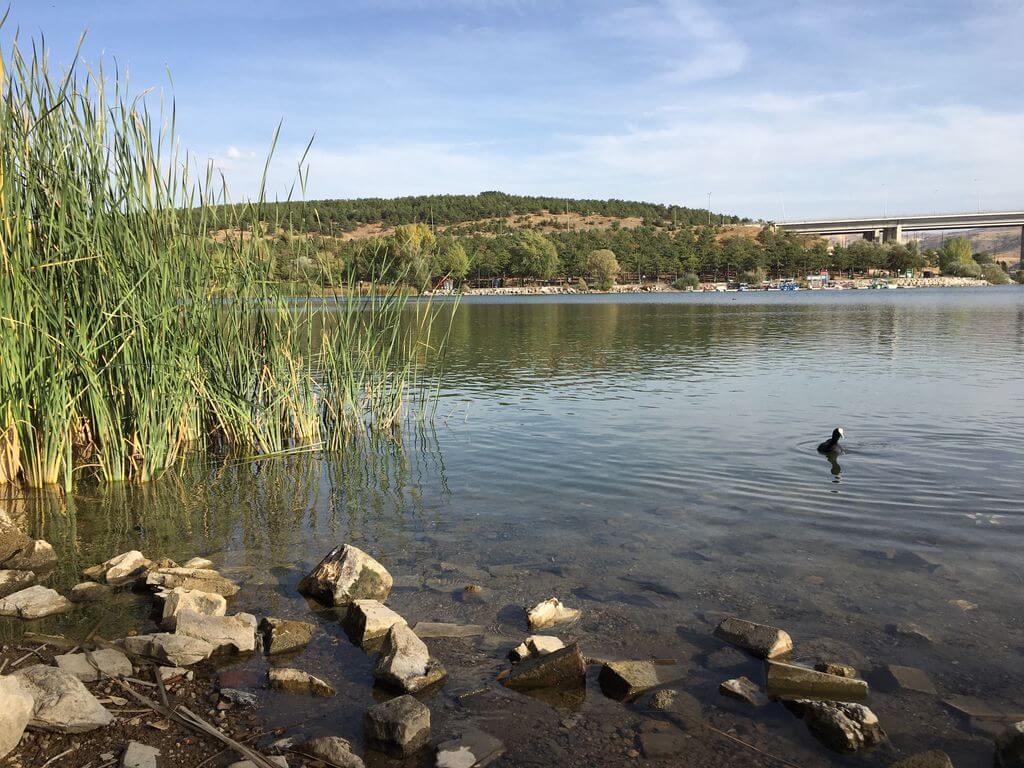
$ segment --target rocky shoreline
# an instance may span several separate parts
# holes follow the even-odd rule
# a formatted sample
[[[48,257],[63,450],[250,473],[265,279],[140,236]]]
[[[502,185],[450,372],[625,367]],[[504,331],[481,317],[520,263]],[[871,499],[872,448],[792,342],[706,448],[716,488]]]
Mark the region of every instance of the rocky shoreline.
[[[25,632],[31,646],[0,648],[0,757],[16,768],[70,765],[92,768],[162,768],[203,765],[238,768],[322,765],[358,768],[374,754],[421,759],[430,748],[437,768],[470,768],[495,762],[506,751],[499,734],[466,725],[452,738],[437,740],[431,729],[431,709],[416,695],[444,687],[450,672],[423,640],[473,638],[485,632],[475,625],[409,621],[386,604],[395,581],[383,564],[350,543],[334,548],[297,586],[300,593],[335,612],[352,643],[373,658],[373,677],[380,696],[363,714],[363,756],[341,733],[300,738],[285,725],[266,732],[255,726],[260,697],[232,685],[231,676],[198,668],[208,662],[258,653],[273,660],[262,686],[304,698],[336,696],[333,682],[281,663],[306,646],[319,630],[313,622],[227,611],[240,588],[208,559],[152,560],[134,549],[83,571],[87,579],[64,595],[37,582],[58,560],[45,541],[6,536],[0,564],[0,615],[22,622],[73,611],[82,603],[106,600],[114,590],[132,590],[152,596],[158,631],[107,640],[98,626],[81,641]],[[553,597],[522,607],[523,642],[505,649],[507,662],[493,680],[493,690],[507,690],[512,695],[581,692],[593,684],[610,701],[630,705],[643,697],[652,715],[639,729],[624,759],[655,759],[675,754],[686,729],[703,728],[741,748],[757,749],[703,720],[700,705],[672,685],[687,679],[687,665],[680,659],[605,659],[590,657],[571,635],[582,612]],[[828,749],[848,755],[868,751],[888,741],[883,723],[867,704],[871,688],[846,658],[820,658],[813,667],[792,663],[795,643],[787,631],[734,616],[721,616],[712,634],[722,645],[715,653],[757,659],[763,664],[763,682],[723,675],[719,695],[755,712],[772,702],[782,703]],[[993,751],[996,768],[1024,768],[1024,720],[998,730]],[[886,673],[896,687],[935,694],[927,673],[911,667],[888,665]],[[893,768],[945,768],[953,764],[945,753],[933,750],[899,758]],[[952,695],[946,705],[970,716],[984,716],[985,703]],[[898,636],[927,638],[916,626],[901,625],[890,628]],[[469,584],[464,591],[476,595],[481,587]]]

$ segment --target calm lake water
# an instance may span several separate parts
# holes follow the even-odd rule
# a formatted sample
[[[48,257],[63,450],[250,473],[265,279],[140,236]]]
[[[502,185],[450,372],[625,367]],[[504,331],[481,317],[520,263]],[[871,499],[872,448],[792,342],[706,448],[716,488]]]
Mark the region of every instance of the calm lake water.
[[[259,690],[270,725],[307,720],[302,728],[361,739],[361,710],[372,701],[372,658],[351,645],[331,612],[315,612],[294,590],[299,579],[334,545],[350,540],[379,558],[398,578],[391,605],[409,619],[484,624],[483,639],[429,641],[452,675],[445,688],[427,695],[437,737],[472,722],[506,740],[505,765],[615,765],[645,763],[625,756],[654,718],[643,699],[626,706],[611,701],[592,683],[580,697],[537,699],[507,692],[493,684],[507,650],[527,634],[521,607],[555,595],[584,613],[568,631],[593,658],[677,658],[689,671],[675,687],[696,697],[707,723],[801,766],[883,765],[919,749],[944,748],[960,768],[990,766],[997,719],[969,719],[943,701],[969,695],[1007,713],[1024,711],[1024,504],[1024,289],[980,289],[464,299],[456,313],[435,430],[408,431],[402,442],[331,456],[226,464],[196,458],[177,476],[144,487],[77,493],[67,514],[60,500],[43,494],[16,499],[7,506],[62,551],[61,583],[71,585],[79,569],[134,546],[152,557],[208,556],[244,585],[232,608],[317,621],[323,630],[306,651],[287,661],[336,682],[340,696],[312,701]],[[728,677],[764,678],[759,663],[722,651],[710,633],[725,613],[782,626],[794,637],[796,660],[853,663],[873,685],[869,703],[890,735],[889,743],[864,756],[845,758],[827,751],[778,703],[755,711],[720,697],[716,686]],[[73,634],[102,620],[108,636],[149,627],[148,600],[125,593],[113,605],[95,606],[32,628]],[[682,732],[679,755],[651,763],[702,766],[778,765],[751,750],[692,726]],[[900,690],[884,671],[890,663],[920,668],[930,676],[937,694]],[[837,424],[846,428],[845,452],[834,464],[814,450]],[[256,657],[227,664],[248,673],[256,689],[267,661]],[[480,601],[463,601],[461,588],[472,582],[485,588]],[[895,633],[895,624],[915,624],[929,639]],[[371,765],[399,764],[373,755]]]

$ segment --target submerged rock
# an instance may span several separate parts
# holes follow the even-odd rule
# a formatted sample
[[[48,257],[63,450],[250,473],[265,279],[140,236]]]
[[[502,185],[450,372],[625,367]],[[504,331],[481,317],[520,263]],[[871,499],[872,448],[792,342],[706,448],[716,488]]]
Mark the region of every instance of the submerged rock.
[[[719,691],[722,695],[739,700],[756,707],[762,706],[768,703],[768,699],[757,685],[747,678],[741,677],[724,681],[719,687]]]
[[[485,634],[484,626],[436,622],[418,622],[413,628],[413,632],[422,639],[437,638],[463,638],[481,636]]]
[[[922,644],[929,644],[933,643],[933,638],[929,633],[916,624],[908,622],[899,623],[887,625],[886,630],[892,635],[898,638]]]
[[[65,612],[74,609],[75,605],[52,589],[39,585],[34,585],[0,599],[0,616],[12,617],[24,619],[35,619]]]
[[[865,699],[868,693],[868,684],[862,680],[837,676],[792,664],[774,661],[766,661],[766,684],[768,696],[777,697],[817,697],[822,699],[848,701]]]
[[[889,768],[954,768],[953,764],[948,754],[940,750],[932,750],[926,752],[918,753],[910,756],[890,765]]]
[[[643,724],[639,733],[639,741],[641,750],[644,756],[649,759],[668,758],[679,754],[691,746],[691,739],[679,728],[669,723],[661,721],[648,721]]]
[[[539,603],[527,611],[527,617],[529,626],[532,631],[543,629],[558,624],[573,621],[579,618],[580,610],[569,608],[553,597]]]
[[[298,748],[305,755],[320,759],[337,768],[364,768],[364,761],[352,751],[352,744],[345,739],[335,736],[320,736],[308,740]]]
[[[207,641],[182,634],[160,633],[124,637],[122,644],[127,652],[137,655],[148,656],[176,667],[187,667],[209,658],[214,651],[214,646]]]
[[[559,637],[545,635],[530,635],[518,646],[509,652],[508,657],[514,664],[530,658],[535,658],[559,650],[565,646]]]
[[[6,569],[0,571],[0,599],[16,592],[21,591],[31,586],[35,580],[35,572],[28,570]]]
[[[792,640],[788,633],[781,629],[740,619],[735,617],[728,617],[720,622],[714,633],[716,637],[761,658],[772,659],[789,654],[793,648]]]
[[[405,624],[395,624],[388,631],[374,670],[375,679],[382,684],[409,693],[419,691],[444,679],[448,674],[440,663],[430,658],[428,648],[418,636]]]
[[[1011,725],[997,737],[996,742],[995,764],[996,768],[1024,768],[1024,721]]]
[[[30,689],[13,675],[0,676],[0,759],[16,747],[32,717],[34,708],[34,702]]]
[[[929,677],[924,671],[917,668],[897,665],[888,665],[886,668],[892,683],[900,688],[928,694],[937,694],[937,690]]]
[[[416,752],[430,741],[430,712],[428,708],[411,695],[403,695],[369,708],[364,715],[364,733],[367,744],[371,747],[398,757],[406,757]]]
[[[159,749],[141,743],[136,741],[130,741],[125,750],[122,756],[121,764],[122,768],[157,768],[157,758],[162,753]]]
[[[28,540],[18,551],[5,559],[2,563],[3,567],[7,569],[37,571],[50,570],[58,564],[58,558],[52,546],[44,540]]]
[[[104,584],[90,581],[80,583],[74,586],[70,591],[68,597],[72,602],[79,603],[95,602],[108,597],[111,593],[111,588]]]
[[[215,652],[229,652],[242,653],[255,651],[257,620],[252,614],[240,613],[230,616],[215,616],[200,614],[190,610],[183,610],[178,614],[175,634],[198,639],[206,642],[213,646]]]
[[[59,668],[73,675],[84,682],[94,682],[106,677],[114,678],[127,677],[131,676],[134,671],[133,665],[126,655],[117,649],[109,648],[103,648],[88,653],[72,653],[55,656],[55,661]]]
[[[354,642],[361,646],[367,642],[384,636],[394,624],[407,624],[403,617],[383,604],[380,600],[364,599],[355,599],[350,603],[346,616],[346,629],[352,634]]]
[[[275,755],[273,756],[267,756],[266,759],[280,768],[290,768],[286,757],[279,755]],[[249,760],[243,760],[227,766],[230,768],[256,768],[256,764]]]
[[[368,599],[384,602],[390,593],[393,583],[392,577],[382,565],[369,555],[356,547],[346,544],[332,550],[299,584],[299,591],[333,605],[346,605],[357,599]]]
[[[514,666],[504,685],[519,690],[527,690],[552,687],[578,687],[585,684],[586,664],[577,642],[546,655],[524,661]]]
[[[437,746],[435,766],[439,768],[483,768],[501,756],[505,752],[504,744],[498,739],[476,728],[467,728],[461,732],[457,738],[443,742]]]
[[[335,695],[335,689],[327,682],[311,674],[298,669],[278,667],[268,670],[268,678],[270,687],[290,693],[326,697]]]
[[[885,740],[885,734],[875,714],[865,706],[857,703],[821,701],[801,699],[789,703],[790,709],[803,718],[808,727],[821,742],[835,751],[851,753],[875,746]]]
[[[70,673],[58,668],[39,664],[20,670],[12,675],[33,698],[33,713],[30,725],[43,729],[67,733],[81,733],[108,725],[113,719],[113,715],[100,704],[79,679]]]
[[[649,661],[626,661],[610,661],[603,665],[598,678],[602,691],[611,698],[618,700],[633,699],[649,689],[680,679],[683,675],[683,669],[677,665],[657,665]]]
[[[265,617],[260,623],[259,627],[263,637],[263,646],[266,653],[270,655],[298,650],[306,646],[311,639],[315,631],[314,625],[306,622]]]
[[[161,588],[168,590],[179,588],[213,593],[226,597],[234,596],[239,590],[238,585],[224,577],[216,571],[208,569],[173,567],[161,567],[150,571],[146,577],[146,585],[154,589]]]

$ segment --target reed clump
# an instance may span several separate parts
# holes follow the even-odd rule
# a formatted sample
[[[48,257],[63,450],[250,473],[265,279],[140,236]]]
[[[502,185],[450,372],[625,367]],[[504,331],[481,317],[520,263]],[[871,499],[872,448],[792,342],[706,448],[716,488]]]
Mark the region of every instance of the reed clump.
[[[0,457],[0,481],[69,488],[83,475],[107,482],[148,481],[174,465],[188,449],[213,449],[263,455],[322,447],[334,448],[367,431],[393,431],[414,408],[429,412],[433,385],[421,370],[443,345],[444,332],[430,333],[440,311],[386,285],[371,285],[367,299],[345,290],[339,300],[319,305],[287,298],[273,279],[273,257],[260,228],[284,229],[280,221],[266,222],[262,191],[255,201],[232,207],[212,165],[199,166],[178,147],[173,105],[151,113],[145,97],[131,97],[119,72],[86,71],[78,60],[60,76],[52,75],[42,45],[24,51],[16,44],[0,54]],[[225,222],[223,210],[233,210],[237,220]]]

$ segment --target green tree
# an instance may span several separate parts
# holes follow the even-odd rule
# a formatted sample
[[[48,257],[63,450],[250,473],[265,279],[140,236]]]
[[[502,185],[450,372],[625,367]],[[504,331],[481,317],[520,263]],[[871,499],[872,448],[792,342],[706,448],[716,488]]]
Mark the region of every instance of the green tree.
[[[981,267],[974,261],[971,247],[967,238],[959,237],[945,241],[939,251],[939,267],[944,274],[966,277],[980,278],[982,274]]]
[[[437,250],[433,271],[435,276],[448,275],[456,281],[461,281],[469,271],[470,267],[469,258],[463,245],[458,240],[448,240]]]
[[[532,230],[523,230],[514,235],[509,245],[510,266],[514,274],[523,277],[531,277],[541,279],[549,279],[556,274],[559,266],[558,253],[555,245],[542,234]]]
[[[587,260],[587,270],[600,290],[610,290],[613,286],[619,271],[619,265],[614,252],[608,249],[598,249],[590,253]]]
[[[393,238],[396,263],[395,268],[399,277],[421,291],[428,286],[432,277],[432,269],[437,242],[436,237],[426,224],[407,224],[396,227]]]

